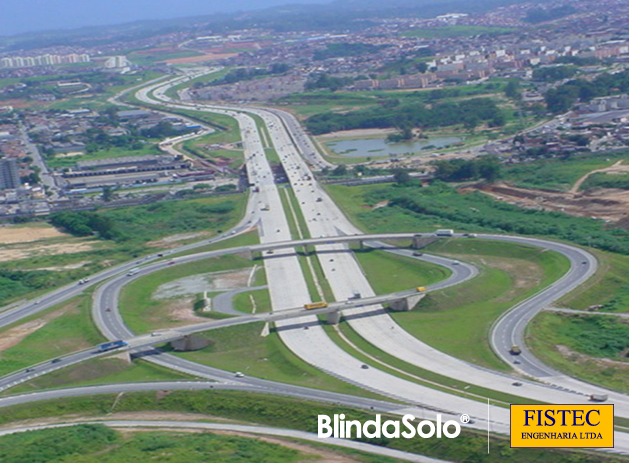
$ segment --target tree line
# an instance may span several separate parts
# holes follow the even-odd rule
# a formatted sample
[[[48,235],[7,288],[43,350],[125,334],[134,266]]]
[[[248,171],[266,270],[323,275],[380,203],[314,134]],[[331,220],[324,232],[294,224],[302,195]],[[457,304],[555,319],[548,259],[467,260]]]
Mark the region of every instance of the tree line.
[[[580,79],[575,79],[565,83],[556,88],[549,89],[545,95],[545,101],[549,111],[556,114],[568,111],[577,101],[588,102],[594,98],[629,92],[629,71],[625,71],[614,74],[603,73],[591,81]]]
[[[385,105],[358,110],[343,114],[329,112],[314,115],[306,120],[306,126],[311,133],[317,135],[342,130],[369,128],[388,128],[395,127],[401,129],[409,127],[431,128],[462,124],[467,128],[471,129],[485,122],[490,126],[503,126],[506,121],[505,115],[491,98],[474,98],[458,102],[445,102],[435,103],[430,107],[420,104],[399,104],[395,102]]]

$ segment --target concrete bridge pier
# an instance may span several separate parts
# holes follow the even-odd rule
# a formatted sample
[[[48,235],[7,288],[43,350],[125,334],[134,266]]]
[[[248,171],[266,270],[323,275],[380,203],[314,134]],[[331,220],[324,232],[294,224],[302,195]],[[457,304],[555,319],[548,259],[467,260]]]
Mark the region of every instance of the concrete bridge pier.
[[[337,325],[340,321],[341,316],[340,311],[336,311],[334,312],[330,312],[326,314],[327,323],[333,325]]]
[[[413,235],[411,247],[413,249],[420,249],[437,240],[438,238],[431,236],[422,237],[421,235],[415,235],[414,237]]]
[[[390,309],[394,311],[411,311],[424,296],[425,298],[425,294],[419,294],[414,295],[401,299],[393,301],[389,304]]]

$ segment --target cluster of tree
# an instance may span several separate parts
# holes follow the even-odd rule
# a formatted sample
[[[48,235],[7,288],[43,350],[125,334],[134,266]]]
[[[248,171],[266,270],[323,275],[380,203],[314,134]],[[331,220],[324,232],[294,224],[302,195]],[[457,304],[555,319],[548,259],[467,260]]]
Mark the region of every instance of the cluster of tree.
[[[335,77],[325,73],[321,73],[310,77],[305,85],[305,90],[311,90],[328,89],[332,91],[335,91],[352,84],[354,79],[346,77]]]
[[[386,141],[392,143],[400,143],[400,142],[412,140],[414,137],[411,127],[405,126],[407,127],[401,127],[399,132],[390,134],[386,136]]]
[[[470,160],[458,159],[434,161],[435,169],[434,175],[437,180],[448,182],[455,182],[484,179],[489,182],[497,181],[502,176],[502,165],[497,157],[491,156],[484,156]]]
[[[589,145],[590,140],[588,136],[581,134],[577,134],[573,135],[568,135],[561,138],[574,142],[577,146],[584,147]]]
[[[231,84],[242,81],[256,79],[254,78],[275,75],[279,75],[288,72],[291,68],[290,64],[282,63],[274,63],[266,68],[237,68],[231,70],[221,78],[212,81],[205,85],[215,86],[218,85]],[[198,84],[194,86],[199,87],[204,86],[203,84]]]
[[[568,111],[578,100],[585,102],[590,101],[592,98],[606,96],[618,93],[625,93],[629,91],[629,71],[625,71],[614,74],[603,73],[591,81],[580,79],[572,80],[554,89],[549,89],[545,95],[545,101],[549,110],[554,113],[560,113]]]
[[[333,170],[328,167],[324,167],[321,171],[321,176],[325,177],[330,176],[337,176],[335,177],[348,176],[357,177],[366,176],[385,175],[393,173],[394,174],[398,172],[398,169],[390,169],[374,168],[366,165],[360,164],[353,166],[350,170],[346,165],[339,164]]]
[[[388,128],[395,127],[399,128],[416,127],[427,128],[449,126],[463,123],[467,129],[472,129],[482,123],[486,123],[491,126],[501,126],[505,124],[506,120],[504,113],[499,109],[494,100],[487,98],[475,98],[456,102],[446,102],[436,103],[429,107],[419,104],[402,104],[387,108],[379,107],[374,107],[341,114],[328,112],[314,115],[306,120],[306,125],[309,131],[315,135],[341,130],[368,128]]]
[[[166,121],[160,121],[158,124],[150,128],[147,128],[140,131],[140,134],[142,137],[154,139],[161,139],[178,135],[185,133],[191,130],[184,130],[176,129],[170,122]]]
[[[420,73],[424,73],[428,71],[429,67],[424,61],[420,61],[416,58],[412,56],[406,56],[389,63],[377,70],[380,72],[387,73],[396,73],[402,75]],[[433,56],[434,52],[431,49],[423,48],[419,50],[425,50],[428,54],[419,56]]]
[[[535,8],[528,11],[524,19],[524,21],[534,24],[547,21],[551,21],[557,19],[576,13],[579,10],[569,5],[563,5],[551,9]]]
[[[566,79],[574,76],[577,72],[578,68],[574,66],[567,66],[563,65],[559,66],[544,67],[538,68],[533,71],[533,79],[535,80],[547,82],[554,82],[560,80]]]
[[[122,148],[130,150],[138,150],[142,148],[143,144],[138,134],[131,133],[126,135],[116,136],[111,136],[105,133],[103,129],[99,128],[90,128],[84,133],[83,138],[85,142],[85,147],[86,153],[94,153],[100,150],[108,150],[112,148]],[[45,154],[50,154],[47,150]]]
[[[331,58],[344,57],[352,57],[367,54],[374,54],[384,47],[366,43],[331,43],[326,45],[326,49],[316,50],[314,53],[313,60],[323,60]]]
[[[504,89],[505,96],[512,99],[516,100],[520,100],[522,98],[522,94],[520,89],[520,85],[518,80],[509,80]]]
[[[112,148],[120,148],[133,151],[142,149],[145,143],[144,139],[161,139],[182,134],[191,131],[177,129],[169,121],[161,121],[153,127],[143,129],[139,131],[133,126],[127,127],[129,134],[114,136],[109,135],[102,129],[97,127],[88,129],[83,136],[83,140],[86,146],[86,153],[94,153],[103,150],[108,150]],[[45,155],[53,155],[54,151],[49,147],[42,150]]]
[[[50,214],[49,220],[52,225],[61,229],[75,236],[91,236],[96,235],[103,239],[118,239],[120,235],[115,226],[115,222],[107,216],[89,211],[66,211],[57,213]]]
[[[26,182],[30,185],[35,185],[40,183],[41,179],[38,173],[39,172],[32,172],[27,175],[21,176],[20,179],[21,183],[25,184]]]

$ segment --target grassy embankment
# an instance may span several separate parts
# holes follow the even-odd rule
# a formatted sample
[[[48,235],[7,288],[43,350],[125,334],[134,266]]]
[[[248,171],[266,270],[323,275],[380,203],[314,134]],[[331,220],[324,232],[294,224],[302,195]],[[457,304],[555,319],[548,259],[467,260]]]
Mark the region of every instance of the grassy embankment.
[[[93,346],[106,340],[98,331],[94,325],[90,314],[91,300],[91,292],[58,305],[42,313],[24,320],[2,330],[1,334],[4,339],[14,345],[2,351],[3,366],[0,375],[11,373],[51,359]],[[85,385],[118,382],[149,381],[187,379],[188,376],[158,367],[141,360],[130,362],[113,357],[90,360],[34,379],[3,392],[4,395],[56,387]]]
[[[554,367],[592,383],[603,385],[627,393],[629,392],[629,361],[626,353],[629,348],[629,328],[625,319],[596,315],[596,312],[629,313],[629,258],[617,254],[595,251],[599,265],[598,271],[587,283],[562,299],[555,305],[578,310],[586,310],[593,306],[600,307],[589,315],[574,315],[545,312],[534,318],[528,330],[527,341],[535,354]]]

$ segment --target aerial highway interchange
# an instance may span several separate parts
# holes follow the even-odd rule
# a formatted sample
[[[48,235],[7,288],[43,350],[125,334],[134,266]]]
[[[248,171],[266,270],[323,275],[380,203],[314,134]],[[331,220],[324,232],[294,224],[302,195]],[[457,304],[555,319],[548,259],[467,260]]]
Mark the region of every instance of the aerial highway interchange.
[[[243,251],[262,254],[273,310],[271,314],[248,315],[181,328],[137,335],[129,330],[118,310],[118,295],[125,284],[166,267],[172,259],[155,255],[110,269],[92,277],[88,283],[61,288],[45,296],[0,313],[0,327],[4,327],[75,296],[89,286],[97,285],[92,310],[94,320],[101,333],[110,340],[124,339],[130,352],[138,352],[191,333],[257,321],[274,322],[285,345],[303,360],[334,377],[409,405],[331,393],[249,377],[235,377],[234,373],[191,362],[169,354],[149,355],[144,359],[209,381],[160,384],[161,389],[220,388],[274,393],[319,400],[396,414],[412,413],[429,417],[435,411],[457,418],[464,413],[475,418],[468,426],[501,434],[509,432],[509,413],[507,408],[492,406],[489,420],[487,403],[470,397],[428,387],[364,364],[332,341],[318,321],[317,314],[341,312],[355,331],[378,348],[418,367],[489,389],[547,403],[587,403],[591,394],[607,394],[617,416],[629,419],[629,397],[573,378],[554,370],[533,356],[524,343],[524,329],[535,314],[586,281],[596,272],[597,262],[592,254],[575,246],[539,239],[514,236],[479,234],[475,239],[508,241],[562,253],[570,262],[570,270],[561,278],[505,313],[492,327],[491,344],[497,355],[530,380],[484,369],[435,350],[408,333],[390,317],[380,304],[413,295],[415,288],[396,294],[376,296],[348,246],[350,241],[358,241],[447,267],[452,273],[448,279],[428,287],[427,292],[455,285],[474,277],[478,271],[473,265],[434,255],[413,256],[411,251],[391,248],[381,242],[396,239],[413,239],[414,233],[366,235],[351,223],[315,179],[310,169],[329,165],[318,153],[293,116],[285,112],[254,107],[220,106],[172,100],[165,94],[168,89],[202,74],[190,74],[154,83],[139,90],[135,96],[144,103],[162,105],[165,109],[192,109],[233,116],[240,126],[251,191],[245,216],[237,226],[215,238],[173,250],[175,265]],[[271,136],[267,143],[274,147],[283,165],[310,238],[291,235],[288,216],[296,212],[285,209],[265,152],[265,144],[253,115],[259,116]],[[336,301],[323,308],[307,311],[302,306],[313,301],[295,249],[305,245],[315,246],[320,265]],[[46,399],[115,391],[155,389],[155,385],[120,384],[9,396],[0,399],[0,407]],[[38,375],[104,354],[89,348],[0,378],[0,391]],[[253,228],[258,231],[261,244],[179,255],[210,243],[216,243]],[[614,452],[629,454],[629,435],[617,430]],[[523,350],[515,365],[508,349],[515,344]],[[127,276],[131,268],[141,269],[135,275]],[[456,233],[456,239],[470,239]]]

